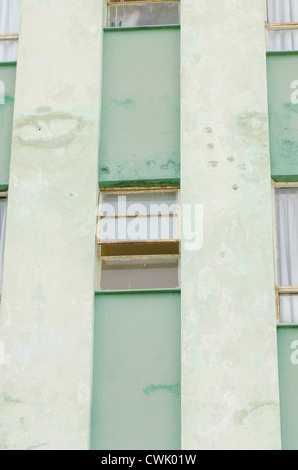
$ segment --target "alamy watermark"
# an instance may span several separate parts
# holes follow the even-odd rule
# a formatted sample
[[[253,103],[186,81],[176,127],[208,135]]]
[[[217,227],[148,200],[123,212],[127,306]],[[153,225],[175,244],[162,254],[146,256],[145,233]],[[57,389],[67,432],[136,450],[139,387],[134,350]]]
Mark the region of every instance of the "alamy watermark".
[[[6,364],[5,357],[5,345],[3,341],[0,341],[0,366]]]
[[[99,238],[101,242],[125,241],[129,242],[134,241],[154,241],[181,240],[183,244],[183,248],[188,251],[196,251],[201,249],[203,245],[203,226],[204,212],[202,204],[183,204],[162,202],[158,203],[149,203],[143,202],[131,203],[125,195],[119,195],[116,202],[110,203],[104,202],[98,209],[98,214],[100,218]]]
[[[5,86],[4,82],[0,80],[0,105],[6,104],[5,103]]]

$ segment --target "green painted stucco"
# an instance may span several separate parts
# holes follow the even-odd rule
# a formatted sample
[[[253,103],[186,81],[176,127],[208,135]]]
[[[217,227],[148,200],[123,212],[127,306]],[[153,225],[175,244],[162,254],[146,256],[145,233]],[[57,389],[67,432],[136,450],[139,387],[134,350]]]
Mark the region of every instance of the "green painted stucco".
[[[278,328],[278,350],[279,366],[280,388],[281,418],[282,444],[283,450],[298,450],[298,370],[298,326],[284,326]]]
[[[277,181],[298,181],[298,102],[292,102],[292,98],[296,99],[298,81],[295,88],[291,88],[292,83],[298,80],[298,52],[292,52],[290,53],[267,53],[267,62],[268,92],[269,120],[270,142],[271,164],[271,170],[272,178]]]
[[[16,63],[0,63],[0,81],[1,85],[0,90],[0,189],[7,189],[8,185],[11,148],[11,143],[13,118],[15,87],[16,71]],[[2,82],[4,85],[4,101],[2,95]]]
[[[102,113],[101,135],[99,164],[99,182],[101,187],[133,185],[137,181],[141,181],[143,185],[177,184],[180,176],[180,124],[179,120],[180,72],[180,27],[140,28],[128,30],[104,30],[103,70]]]
[[[183,0],[182,4],[181,51],[181,204],[202,204],[204,209],[204,236],[202,249],[189,249],[186,237],[182,238],[181,271],[182,339],[182,449],[277,449],[281,448],[273,255],[270,166],[266,75],[265,2],[258,0],[201,1]],[[197,227],[193,209],[192,224]]]
[[[144,291],[140,292],[113,293],[97,294],[95,304],[94,349],[93,384],[93,398],[91,432],[91,448],[105,450],[137,450],[180,449],[180,434],[181,430],[180,413],[180,292]]]

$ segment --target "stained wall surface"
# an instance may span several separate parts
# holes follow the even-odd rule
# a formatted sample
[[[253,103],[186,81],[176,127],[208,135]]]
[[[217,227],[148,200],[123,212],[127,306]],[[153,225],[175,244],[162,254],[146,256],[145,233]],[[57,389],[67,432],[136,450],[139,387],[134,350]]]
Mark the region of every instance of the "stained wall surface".
[[[98,167],[103,2],[92,0],[83,5],[80,0],[27,0],[22,2],[20,39],[13,130],[13,139],[10,172],[8,211],[0,324],[0,339],[5,348],[5,365],[1,365],[0,388],[1,417],[0,432],[0,449],[89,449],[90,424],[94,282],[95,225],[98,185],[97,171]]]
[[[91,448],[105,450],[154,450],[159,449],[180,450],[180,350],[181,346],[180,335],[180,292],[161,292],[144,292],[106,293],[96,294],[94,335],[96,339],[94,353],[92,417],[91,426]]]
[[[179,184],[180,170],[180,37],[179,27],[107,29],[104,34],[104,47],[101,138],[99,165],[99,178],[100,186],[123,186],[135,184],[142,185]]]
[[[181,189],[182,204],[202,204],[204,209],[203,244],[201,249],[190,249],[183,234],[181,275],[182,297],[182,449],[279,449],[281,445],[274,284],[268,118],[266,83],[265,3],[255,0],[244,3],[240,0],[191,1],[183,0],[182,7],[181,52]],[[196,220],[193,210],[192,223],[195,230]]]

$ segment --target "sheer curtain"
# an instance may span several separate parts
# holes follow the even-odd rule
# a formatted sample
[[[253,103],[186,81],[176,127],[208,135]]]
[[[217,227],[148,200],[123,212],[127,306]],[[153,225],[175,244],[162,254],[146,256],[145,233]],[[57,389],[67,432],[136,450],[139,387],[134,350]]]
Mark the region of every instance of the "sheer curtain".
[[[280,287],[298,286],[298,188],[289,188],[285,189],[276,189],[276,222],[277,230],[279,279],[278,283]],[[298,323],[298,295],[280,295],[280,319],[281,323]]]
[[[19,32],[20,4],[21,0],[0,0],[0,35],[9,34],[16,34]],[[17,60],[18,40],[9,40],[7,41],[0,41],[0,62],[13,62]]]
[[[268,0],[268,23],[289,23],[298,22],[298,0]],[[286,31],[285,29],[280,31],[269,31],[269,50],[274,51],[283,51],[298,50],[298,30]]]
[[[5,238],[6,220],[7,204],[7,200],[4,198],[0,198],[0,295],[2,292],[2,272],[3,262],[4,250]]]

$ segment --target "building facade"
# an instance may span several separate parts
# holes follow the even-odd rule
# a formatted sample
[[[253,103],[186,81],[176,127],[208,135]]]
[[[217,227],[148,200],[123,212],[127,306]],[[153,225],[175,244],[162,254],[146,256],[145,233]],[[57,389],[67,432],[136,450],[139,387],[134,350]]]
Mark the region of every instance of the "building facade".
[[[0,328],[0,449],[160,450],[243,449],[298,449],[298,306],[296,301],[298,294],[298,0],[212,0],[123,0],[21,0],[0,0],[0,229],[1,293]]]

